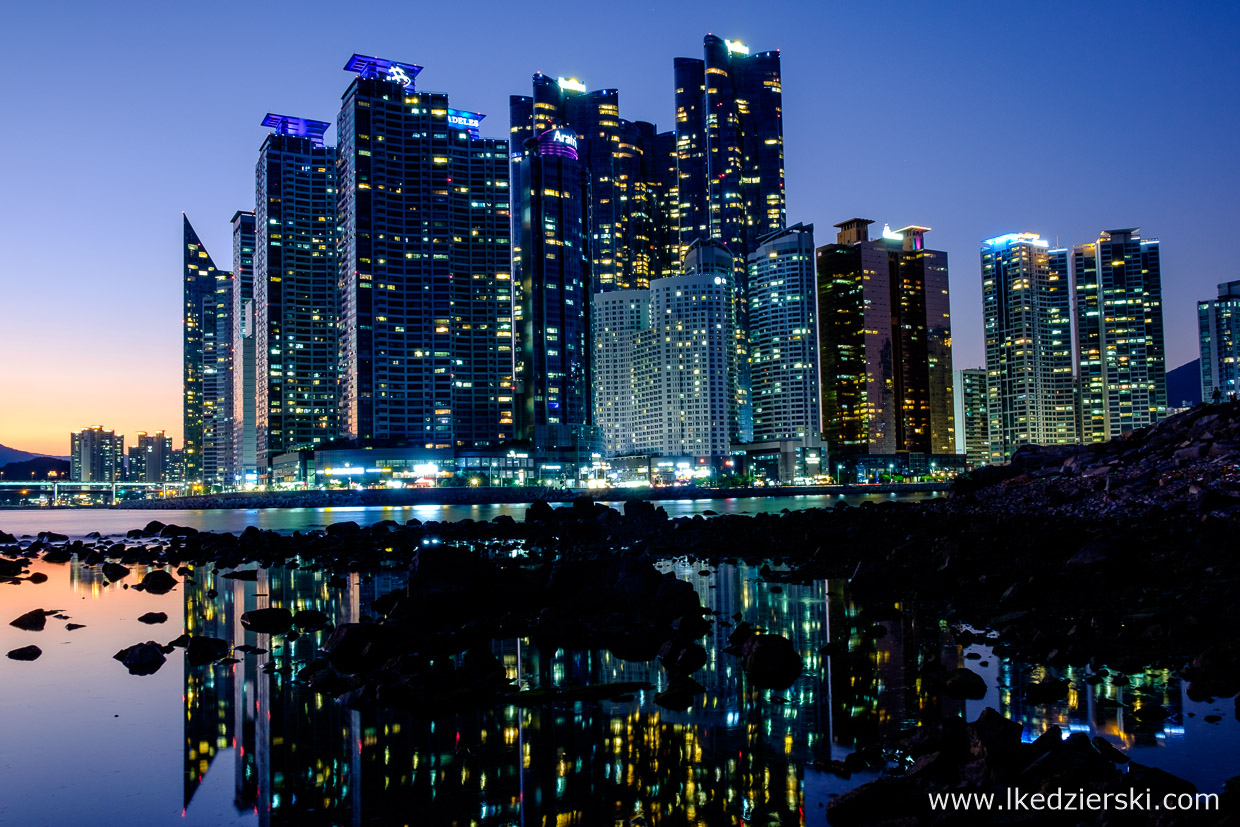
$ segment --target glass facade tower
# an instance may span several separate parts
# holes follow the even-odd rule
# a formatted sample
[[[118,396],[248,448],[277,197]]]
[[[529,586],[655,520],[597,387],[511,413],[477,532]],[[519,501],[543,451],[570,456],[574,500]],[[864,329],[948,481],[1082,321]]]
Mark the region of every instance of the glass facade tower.
[[[263,470],[270,456],[332,442],[338,435],[337,380],[337,289],[335,195],[336,151],[322,142],[329,123],[269,114],[262,123],[273,131],[263,140],[256,168],[253,312],[255,363],[255,457]]]
[[[256,389],[256,361],[254,327],[254,284],[255,214],[251,211],[239,211],[233,215],[233,277],[231,325],[232,373],[231,412],[232,434],[230,459],[226,475],[227,482],[232,485],[247,481],[257,482]]]
[[[591,253],[588,233],[590,182],[586,168],[578,161],[576,132],[560,127],[526,141],[523,154],[512,159],[512,183],[516,242],[513,247],[515,377],[516,383],[516,435],[542,449],[593,446],[590,358]]]
[[[1216,299],[1198,302],[1198,316],[1200,352],[1201,400],[1210,402],[1217,389],[1222,400],[1240,392],[1240,309],[1240,280],[1218,284],[1218,295]]]
[[[554,128],[567,128],[576,132],[579,164],[588,172],[591,194],[588,229],[594,289],[600,291],[649,287],[650,279],[673,274],[680,257],[673,248],[674,206],[668,194],[676,185],[673,157],[674,133],[657,133],[654,124],[624,120],[619,115],[619,93],[615,88],[590,91],[576,79],[553,78],[538,72],[533,79],[533,95],[510,97],[510,129],[514,152],[531,138]]]
[[[745,45],[708,34],[704,41],[704,59],[677,58],[674,63],[680,242],[682,251],[697,238],[714,238],[722,241],[743,261],[761,236],[783,229],[786,223],[780,54],[778,50],[751,54]]]
[[[870,220],[857,218],[837,224],[837,242],[817,249],[818,306],[823,431],[830,450],[845,453],[891,454],[903,452],[926,454],[955,454],[950,312],[946,253],[925,248],[926,227],[910,226],[893,233],[885,228],[881,238],[869,239]]]
[[[340,429],[350,439],[402,439],[431,451],[492,447],[513,437],[512,345],[508,141],[479,138],[480,114],[452,109],[446,94],[415,91],[414,80],[421,67],[356,54],[345,67],[357,75],[345,92],[337,126],[339,139],[337,171],[340,403]]]
[[[1026,444],[1064,444],[1076,441],[1070,295],[1067,265],[1059,251],[1049,252],[1049,243],[1033,233],[1013,233],[985,240],[981,246],[984,330],[986,354],[988,431],[990,443],[988,463],[1005,463],[1017,448]]]
[[[229,330],[227,319],[231,312],[230,272],[218,269],[187,217],[183,214],[183,410],[185,480],[190,483],[216,484],[222,481],[226,443],[222,447],[217,428],[228,393],[223,383],[229,376],[226,357],[230,351],[231,337],[221,349],[218,335]]]
[[[1151,425],[1167,416],[1167,399],[1159,240],[1140,238],[1137,227],[1104,231],[1096,242],[1074,246],[1071,258],[1076,311],[1079,400],[1079,436],[1082,443],[1105,441],[1121,434]]]
[[[807,437],[816,440],[820,433],[817,331],[818,327],[813,226],[797,224],[783,231],[777,231],[761,238],[748,263],[748,298],[753,416],[753,440],[757,442]]]

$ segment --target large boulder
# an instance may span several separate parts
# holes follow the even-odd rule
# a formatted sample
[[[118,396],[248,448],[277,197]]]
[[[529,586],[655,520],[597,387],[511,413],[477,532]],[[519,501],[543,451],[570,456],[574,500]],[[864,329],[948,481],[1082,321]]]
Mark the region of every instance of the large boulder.
[[[55,614],[58,610],[52,610],[34,609],[18,617],[10,622],[10,625],[26,631],[41,631],[45,628],[47,615]]]
[[[118,582],[130,574],[131,570],[126,566],[110,562],[105,562],[101,567],[101,572],[104,578],[110,582]]]
[[[20,661],[31,661],[35,660],[41,656],[42,651],[38,646],[32,645],[22,647],[9,651],[6,656],[10,659]]]
[[[146,574],[140,584],[136,587],[154,594],[160,595],[168,593],[179,582],[170,574],[166,571],[161,569],[157,569]]]
[[[760,689],[785,690],[801,675],[803,668],[802,659],[790,640],[780,635],[772,634],[754,634],[741,644],[742,666],[752,685]]]
[[[185,644],[187,660],[191,666],[202,666],[219,660],[228,656],[230,647],[228,641],[208,636],[193,635],[189,637]]]
[[[114,658],[126,666],[130,674],[143,676],[153,674],[159,670],[166,661],[165,648],[153,641],[148,641],[128,647],[117,652]]]
[[[248,630],[261,634],[283,634],[289,631],[293,625],[293,616],[288,609],[279,607],[252,610],[244,613],[240,617],[241,624]]]

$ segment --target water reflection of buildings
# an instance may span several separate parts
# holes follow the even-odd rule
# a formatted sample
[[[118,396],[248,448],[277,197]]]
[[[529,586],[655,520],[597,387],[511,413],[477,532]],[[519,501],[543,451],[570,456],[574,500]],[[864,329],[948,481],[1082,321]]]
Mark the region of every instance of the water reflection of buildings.
[[[506,706],[429,721],[395,710],[354,711],[312,692],[272,665],[301,664],[314,656],[323,634],[305,634],[289,644],[243,630],[240,613],[265,606],[318,609],[337,622],[358,620],[376,598],[399,584],[399,578],[350,575],[345,586],[320,570],[273,568],[260,572],[257,582],[229,580],[202,571],[186,587],[187,629],[272,651],[264,654],[238,654],[237,664],[186,668],[186,806],[219,750],[235,749],[237,810],[254,810],[261,824],[410,822],[449,825],[557,824],[562,825],[624,824],[640,813],[650,825],[735,824],[771,817],[799,824],[804,810],[804,767],[815,757],[837,758],[919,722],[964,711],[963,702],[939,701],[920,678],[938,662],[952,669],[964,659],[937,624],[922,629],[904,605],[857,605],[839,583],[777,584],[766,582],[754,567],[725,565],[704,576],[695,565],[669,568],[692,584],[718,620],[734,623],[733,615],[789,638],[805,662],[805,675],[783,694],[749,688],[738,659],[722,651],[733,626],[718,624],[704,641],[709,662],[693,676],[706,688],[684,712],[661,708],[654,698],[669,682],[658,662],[627,662],[606,651],[541,651],[522,640],[496,641],[493,648],[514,678],[530,688],[634,680],[652,684],[631,700],[531,708]],[[1051,723],[1150,738],[1167,737],[1175,728],[1135,729],[1126,710],[1109,704],[1139,695],[1176,709],[1179,692],[1165,676],[1133,676],[1132,687],[1100,686],[1052,709],[1021,706],[1021,681],[1037,678],[1008,670],[1000,705],[1037,732]],[[831,640],[842,642],[843,652],[828,658],[818,650]],[[220,594],[209,601],[205,591],[213,585]]]
[[[1155,746],[1168,739],[1183,738],[1183,693],[1179,678],[1166,669],[1150,669],[1124,676],[1124,682],[1109,674],[1096,683],[1089,683],[1085,670],[1073,667],[1058,669],[1039,667],[1023,669],[1005,660],[1000,667],[999,709],[1007,716],[1024,724],[1024,740],[1032,740],[1055,724],[1066,732],[1082,732],[1100,735],[1116,746],[1126,749],[1135,746]],[[1063,702],[1048,704],[1027,703],[1025,696],[1028,686],[1048,680],[1067,680],[1070,687]],[[1170,714],[1142,715],[1142,707],[1160,707]]]

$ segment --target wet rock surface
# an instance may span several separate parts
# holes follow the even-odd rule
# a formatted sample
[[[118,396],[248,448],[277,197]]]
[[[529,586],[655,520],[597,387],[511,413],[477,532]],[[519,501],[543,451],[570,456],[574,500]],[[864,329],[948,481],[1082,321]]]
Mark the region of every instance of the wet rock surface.
[[[1054,725],[1032,743],[1022,743],[1022,726],[989,707],[973,722],[947,717],[936,727],[924,727],[894,748],[908,759],[886,776],[832,798],[826,805],[827,821],[837,827],[883,824],[924,825],[955,824],[1222,824],[1231,822],[1201,818],[1202,813],[1159,813],[1149,805],[1160,804],[1164,795],[1197,793],[1194,785],[1163,771],[1133,762],[1104,740],[1077,733],[1067,737]],[[954,793],[988,795],[1002,807],[933,807],[931,796]],[[1079,795],[1111,796],[1113,801],[1136,792],[1145,808],[1111,806],[1089,810]],[[1059,810],[1047,809],[1047,802],[1057,803]]]
[[[7,653],[7,658],[18,661],[32,661],[37,659],[42,655],[42,651],[37,645],[29,645],[11,650]]]
[[[149,641],[128,647],[117,652],[114,658],[122,663],[128,670],[131,675],[143,676],[153,674],[161,668],[166,661],[166,650],[171,647],[164,647],[153,641]]]

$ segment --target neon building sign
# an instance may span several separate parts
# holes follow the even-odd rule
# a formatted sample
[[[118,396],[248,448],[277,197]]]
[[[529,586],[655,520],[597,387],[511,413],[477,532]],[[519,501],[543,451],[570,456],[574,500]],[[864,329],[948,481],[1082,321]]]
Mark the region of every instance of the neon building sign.
[[[346,64],[344,70],[357,73],[359,78],[368,79],[380,79],[395,83],[410,91],[414,90],[416,77],[423,67],[413,64],[403,63],[382,58],[357,54],[354,54]]]
[[[479,138],[480,121],[486,116],[479,113],[449,108],[447,112],[447,123],[451,126],[467,131],[473,139]]]
[[[545,156],[555,156],[568,157],[576,160],[578,156],[577,147],[577,137],[574,131],[563,129],[552,129],[539,136],[539,153]]]

